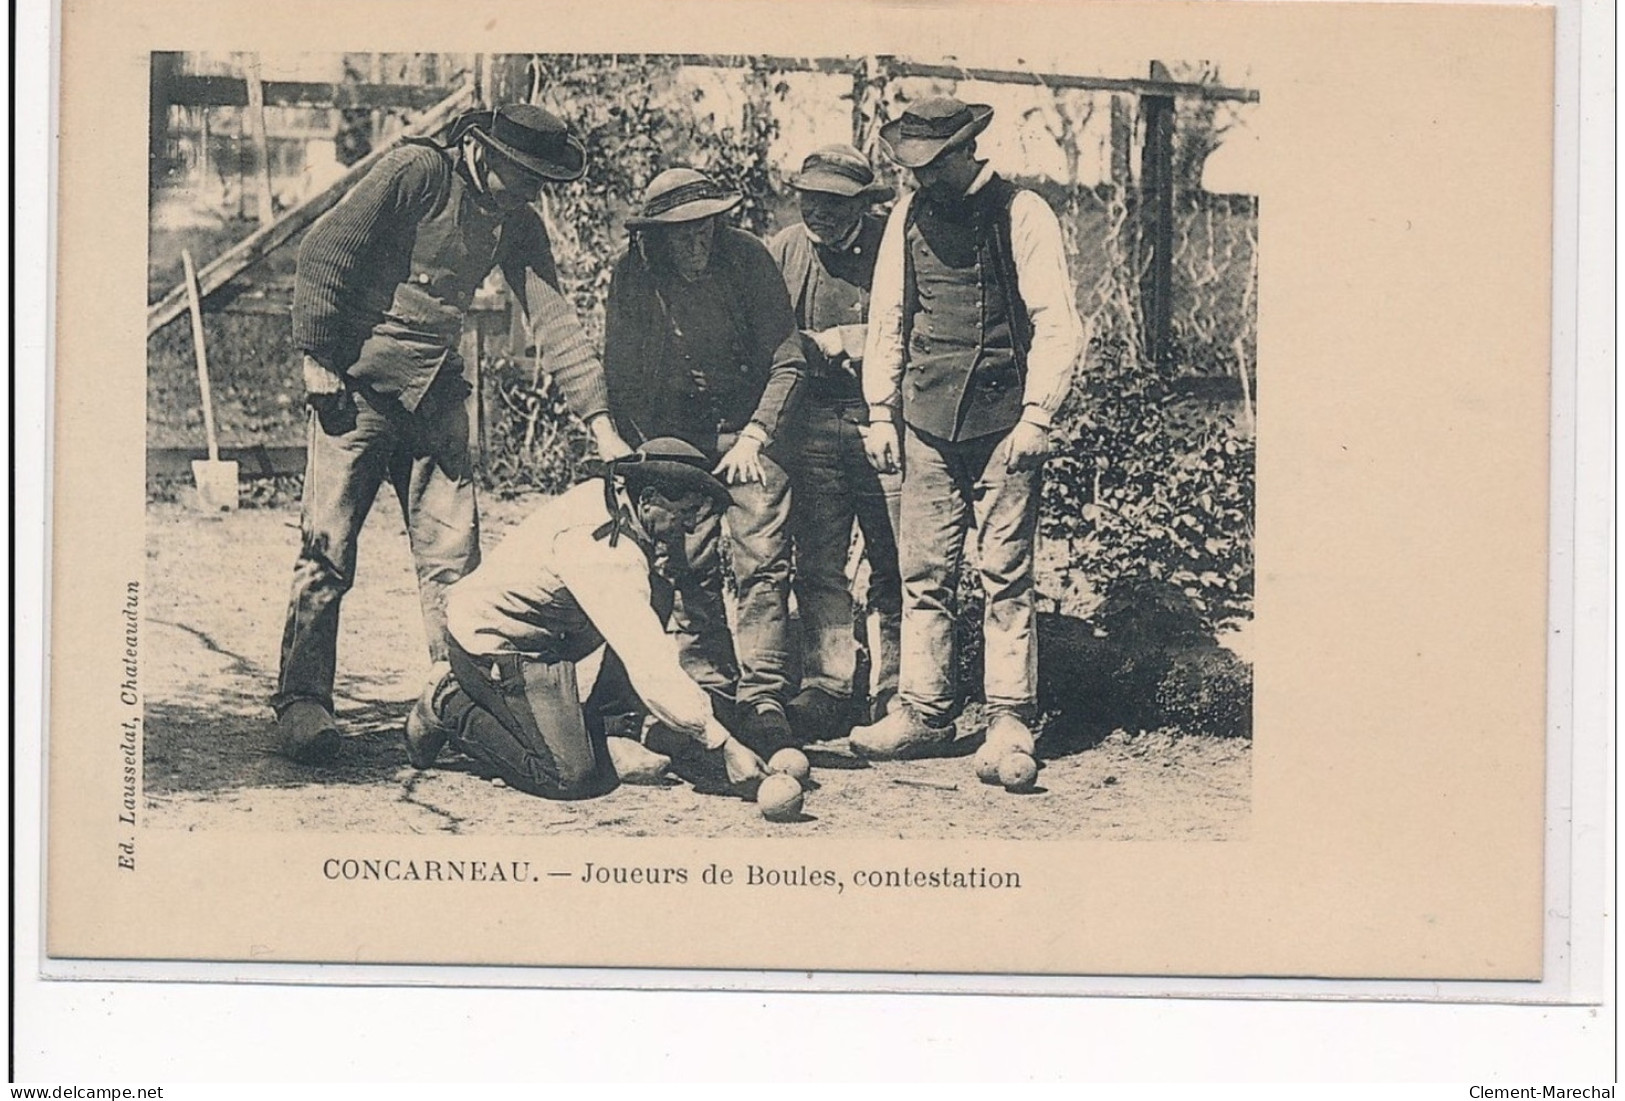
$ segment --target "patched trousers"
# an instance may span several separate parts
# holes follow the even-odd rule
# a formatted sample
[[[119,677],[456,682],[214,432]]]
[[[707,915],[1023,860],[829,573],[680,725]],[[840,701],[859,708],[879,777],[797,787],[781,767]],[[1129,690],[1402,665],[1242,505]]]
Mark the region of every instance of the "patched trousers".
[[[430,661],[446,660],[445,589],[479,565],[479,531],[463,384],[454,374],[447,385],[436,384],[414,413],[408,413],[397,403],[352,390],[348,400],[320,414],[311,410],[307,428],[308,451],[301,512],[301,540],[283,638],[277,689],[271,704],[279,711],[296,700],[311,700],[332,708],[341,602],[356,580],[358,536],[381,487],[389,483],[400,503],[416,567]]]
[[[897,692],[902,597],[896,532],[899,523],[900,487],[898,475],[876,473],[865,454],[861,430],[867,426],[868,410],[861,402],[845,406],[811,399],[804,401],[794,436],[792,529],[795,555],[794,582],[802,639],[802,687],[814,687],[840,700],[852,696],[856,654],[854,602],[847,567],[851,555],[854,520],[862,536],[864,557],[868,564],[866,640],[870,658],[869,700],[878,705]]]
[[[436,717],[453,731],[454,742],[488,772],[527,794],[562,800],[589,798],[611,791],[619,783],[606,746],[602,699],[612,694],[625,698],[631,689],[623,667],[614,652],[606,650],[593,693],[585,702],[580,699],[577,663],[567,660],[546,660],[516,652],[483,657],[470,655],[452,638],[447,653],[455,682],[436,699]]]
[[[672,579],[678,594],[669,629],[679,643],[681,665],[700,686],[749,706],[761,703],[783,705],[787,699],[789,682],[790,488],[790,478],[776,461],[764,453],[761,462],[767,481],[729,486],[732,503],[724,516],[711,515],[701,523],[686,542],[687,571]],[[737,589],[734,623],[730,632],[723,592],[722,547],[724,521],[727,529],[729,560]]]
[[[976,559],[985,600],[982,624],[985,657],[984,700],[992,708],[1010,710],[1031,721],[1036,703],[1037,667],[1033,558],[1043,469],[1015,473],[1007,471],[1007,432],[954,443],[907,427],[903,453],[904,471],[901,492],[901,564],[903,579],[903,609],[900,696],[925,720],[950,718],[958,711],[957,663],[954,626],[958,615],[958,583],[967,540],[974,523]]]

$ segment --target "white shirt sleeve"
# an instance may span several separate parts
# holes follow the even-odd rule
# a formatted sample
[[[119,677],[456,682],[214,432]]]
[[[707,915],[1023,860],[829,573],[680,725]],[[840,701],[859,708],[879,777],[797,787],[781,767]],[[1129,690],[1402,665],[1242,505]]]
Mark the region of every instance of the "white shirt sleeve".
[[[593,539],[584,529],[570,529],[557,536],[554,569],[609,646],[622,660],[635,691],[654,717],[669,727],[704,743],[713,712],[709,696],[680,666],[676,644],[653,611],[647,560],[635,544],[625,540],[615,549]]]
[[[871,291],[865,349],[863,354],[862,385],[865,400],[871,408],[871,419],[890,421],[899,400],[899,389],[904,365],[903,326],[904,307],[903,296],[906,214],[912,196],[906,195],[893,206],[877,254]]]
[[[1086,334],[1075,304],[1073,283],[1069,274],[1061,228],[1055,213],[1038,194],[1027,190],[1018,191],[1011,203],[1011,236],[1019,292],[1033,326],[1033,342],[1028,354],[1023,419],[1048,427],[1071,387],[1075,365],[1086,342]]]

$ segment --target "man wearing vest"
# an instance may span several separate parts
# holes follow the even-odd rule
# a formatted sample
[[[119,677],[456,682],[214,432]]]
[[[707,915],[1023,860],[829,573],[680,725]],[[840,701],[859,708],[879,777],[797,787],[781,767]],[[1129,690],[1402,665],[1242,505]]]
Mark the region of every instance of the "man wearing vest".
[[[808,369],[802,396],[785,436],[794,492],[791,519],[795,558],[794,588],[803,640],[801,690],[788,707],[797,735],[808,741],[845,736],[850,728],[856,657],[853,599],[846,574],[855,520],[860,530],[870,574],[867,588],[870,719],[879,717],[896,702],[901,601],[897,543],[898,476],[879,473],[867,461],[862,440],[869,421],[858,373],[866,337],[869,290],[886,218],[871,207],[895,198],[895,191],[876,180],[870,162],[852,146],[833,145],[812,152],[793,181],[803,219],[770,239],[769,248],[783,273],[797,318]]]
[[[975,138],[991,122],[992,108],[944,97],[921,100],[881,130],[882,145],[893,161],[912,171],[920,190],[898,203],[891,214],[876,265],[862,378],[872,421],[865,447],[877,470],[902,470],[901,510],[903,611],[900,694],[906,706],[851,735],[853,751],[872,758],[922,757],[949,752],[958,703],[954,643],[957,583],[970,526],[976,527],[975,557],[985,598],[983,621],[988,742],[1032,752],[1037,673],[1033,596],[1033,556],[1043,463],[1050,451],[1049,425],[1068,390],[1084,338],[1057,217],[1037,194],[1014,187],[975,156]],[[893,424],[900,407],[903,439]]]
[[[611,413],[624,434],[633,441],[663,436],[680,438],[707,456],[733,497],[727,516],[731,568],[738,587],[733,637],[724,614],[720,515],[705,518],[688,543],[687,568],[679,571],[673,629],[679,638],[684,668],[723,703],[742,738],[765,753],[792,739],[785,711],[789,685],[790,480],[778,459],[777,434],[803,377],[804,357],[784,283],[764,245],[750,234],[722,223],[722,216],[743,200],[694,168],[672,168],[658,174],[648,185],[641,209],[627,221],[632,241],[615,265],[606,304],[605,359]]]
[[[446,661],[444,591],[479,562],[479,536],[459,336],[476,291],[496,266],[526,310],[528,334],[575,412],[586,421],[605,460],[630,453],[608,418],[604,374],[573,311],[560,296],[548,236],[533,203],[543,182],[577,179],[584,170],[584,148],[551,113],[525,104],[466,114],[453,125],[447,145],[413,141],[385,155],[306,235],[298,255],[293,304],[294,340],[300,349],[310,414],[299,551],[283,640],[274,707],[281,752],[303,763],[328,761],[340,747],[332,703],[341,600],[355,581],[358,535],[381,485],[390,483],[401,503],[413,552],[431,661]]]
[[[483,772],[529,794],[552,799],[581,799],[603,794],[622,781],[658,781],[671,759],[624,737],[607,737],[605,714],[620,714],[632,693],[661,728],[712,754],[736,793],[751,797],[766,768],[715,719],[709,695],[684,673],[662,620],[671,608],[671,594],[656,575],[657,558],[682,552],[683,542],[699,523],[732,503],[727,489],[709,473],[709,459],[677,439],[650,440],[629,458],[612,462],[603,478],[582,483],[538,508],[506,537],[474,572],[452,586],[447,593],[449,672],[430,680],[408,718],[405,730],[408,758],[415,768],[428,769],[448,741],[472,757]],[[585,705],[580,698],[577,670],[596,653],[599,657]]]

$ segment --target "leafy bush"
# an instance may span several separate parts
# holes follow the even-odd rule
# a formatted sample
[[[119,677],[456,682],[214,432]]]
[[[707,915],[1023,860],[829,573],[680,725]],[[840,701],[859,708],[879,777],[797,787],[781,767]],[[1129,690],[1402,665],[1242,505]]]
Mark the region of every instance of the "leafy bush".
[[[1221,626],[1250,616],[1253,585],[1254,450],[1252,440],[1238,428],[1231,414],[1187,400],[1159,374],[1119,348],[1096,348],[1083,378],[1056,423],[1061,449],[1049,465],[1041,523],[1045,534],[1068,541],[1074,549],[1077,565],[1103,597],[1145,592],[1149,583],[1168,583],[1189,599],[1209,637]]]

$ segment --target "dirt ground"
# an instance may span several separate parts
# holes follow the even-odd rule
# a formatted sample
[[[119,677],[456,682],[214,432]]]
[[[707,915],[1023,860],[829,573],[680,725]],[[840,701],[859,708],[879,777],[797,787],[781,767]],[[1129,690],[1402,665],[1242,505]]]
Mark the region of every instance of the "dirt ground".
[[[145,782],[148,827],[178,829],[529,835],[613,832],[625,836],[776,836],[818,834],[856,837],[1174,840],[1242,839],[1247,832],[1251,787],[1250,741],[1162,732],[1113,733],[1087,749],[1046,760],[1036,792],[1018,796],[976,781],[968,756],[937,761],[865,765],[837,742],[811,751],[815,781],[799,823],[770,824],[740,799],[699,793],[683,782],[662,788],[624,786],[604,797],[581,803],[548,802],[481,780],[466,759],[448,753],[433,771],[417,772],[406,763],[399,729],[428,668],[406,536],[393,501],[381,498],[363,533],[358,584],[345,601],[336,705],[345,738],[339,763],[319,770],[293,764],[270,753],[268,696],[274,683],[281,628],[298,540],[297,509],[293,505],[205,517],[177,502],[149,505],[142,680],[146,703]],[[488,548],[536,501],[482,500]],[[978,732],[967,731],[967,753]]]

